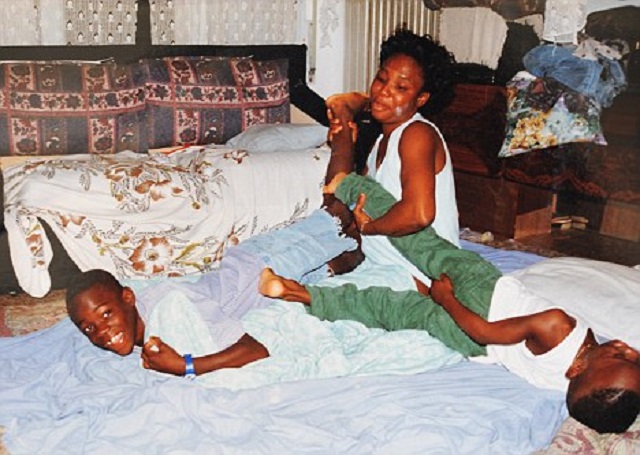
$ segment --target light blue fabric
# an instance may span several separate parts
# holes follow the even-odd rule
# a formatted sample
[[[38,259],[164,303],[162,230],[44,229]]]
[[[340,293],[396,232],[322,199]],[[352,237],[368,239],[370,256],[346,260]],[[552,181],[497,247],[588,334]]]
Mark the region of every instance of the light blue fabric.
[[[224,337],[214,337],[216,327],[211,328],[203,318],[195,305],[184,293],[175,290],[170,292],[156,305],[145,326],[145,340],[152,336],[157,336],[182,355],[189,353],[194,357],[198,357],[217,352],[226,347],[223,343],[218,343],[218,338],[224,339]]]
[[[235,390],[258,387],[279,382],[356,375],[389,374],[412,374],[439,368],[465,360],[462,355],[448,348],[424,331],[410,330],[388,332],[381,329],[369,329],[356,321],[322,321],[308,314],[301,304],[275,301],[268,307],[249,311],[242,319],[245,330],[268,349],[270,357],[237,369],[224,369],[200,376],[195,380],[209,387],[222,387]],[[198,320],[197,313],[189,302],[177,295],[173,302],[159,305],[154,312],[148,328],[150,333],[163,332],[163,340],[181,353],[189,352],[198,355],[217,351],[207,335],[206,323]]]
[[[562,393],[535,388],[499,366],[462,362],[423,374],[346,377],[291,382],[238,391],[204,387],[193,381],[152,373],[140,367],[139,350],[125,358],[96,348],[66,319],[51,328],[22,337],[0,338],[0,424],[7,428],[3,441],[12,455],[95,455],[120,453],[129,455],[213,453],[220,454],[352,454],[395,453],[404,455],[434,453],[465,455],[527,454],[548,446],[567,414]],[[462,242],[463,246],[501,263],[505,272],[542,258],[526,253],[497,250],[487,246]]]
[[[465,240],[461,240],[461,247],[474,252],[480,255],[485,259],[489,261],[505,275],[511,272],[522,269],[528,266],[539,262],[547,258],[531,253],[520,251],[514,251],[498,249],[487,245],[472,242]]]
[[[305,218],[284,228],[273,230],[266,234],[257,235],[246,240],[236,247],[246,252],[257,255],[270,267],[280,275],[300,281],[306,282],[303,278],[307,273],[322,268],[326,273],[326,263],[343,252],[357,248],[356,240],[341,234],[338,221],[324,210],[320,209],[313,212]]]
[[[285,227],[256,235],[227,250],[218,268],[195,279],[191,277],[142,281],[129,280],[123,284],[133,288],[136,293],[136,307],[143,320],[149,321],[157,305],[164,302],[168,294],[180,293],[197,308],[209,329],[216,351],[227,347],[236,342],[244,332],[240,319],[247,311],[268,305],[271,300],[257,293],[260,273],[268,265],[278,274],[305,283],[312,283],[327,276],[326,262],[342,253],[357,246],[355,240],[342,234],[337,220],[323,209],[318,209],[305,218]],[[166,342],[165,336],[160,332],[154,332]]]
[[[593,60],[583,58],[573,55],[574,46],[559,46],[551,44],[544,44],[531,49],[523,58],[524,66],[528,72],[538,77],[550,77],[576,91],[594,99],[603,107],[607,107],[611,105],[615,96],[626,87],[626,77],[623,69],[618,61],[605,58]]]
[[[328,130],[327,126],[312,124],[299,124],[292,123],[288,124],[261,124],[253,125],[229,140],[224,146],[234,148],[245,149],[254,152],[272,152],[290,150],[300,150],[316,148],[320,146],[326,142]]]
[[[122,357],[97,349],[67,320],[53,327],[24,337],[0,338],[0,424],[6,427],[4,442],[11,455],[194,454],[352,454],[395,453],[404,455],[434,453],[465,455],[527,454],[547,446],[566,417],[563,394],[535,388],[498,366],[463,362],[423,374],[350,377],[298,381],[233,392],[222,388],[207,388],[186,379],[156,375],[142,369],[137,355]]]
[[[353,284],[359,289],[363,289],[374,286],[378,286],[387,287],[396,291],[404,291],[408,289],[415,289],[415,282],[412,276],[403,268],[396,265],[384,264],[379,264],[365,260],[355,269],[351,272],[339,275],[325,277],[316,283],[309,283],[324,287],[338,287],[347,284]]]

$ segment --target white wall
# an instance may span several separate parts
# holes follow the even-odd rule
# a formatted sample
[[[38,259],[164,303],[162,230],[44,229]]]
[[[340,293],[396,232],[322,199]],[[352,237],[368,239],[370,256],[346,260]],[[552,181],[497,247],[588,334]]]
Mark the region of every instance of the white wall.
[[[315,16],[316,20],[315,27],[315,75],[309,82],[309,86],[323,97],[344,91],[344,53],[345,31],[345,0],[317,0]]]

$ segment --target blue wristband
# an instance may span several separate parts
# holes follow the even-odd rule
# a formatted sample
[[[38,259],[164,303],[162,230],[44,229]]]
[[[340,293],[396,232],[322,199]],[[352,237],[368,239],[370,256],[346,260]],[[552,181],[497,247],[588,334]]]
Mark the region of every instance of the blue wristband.
[[[196,376],[196,373],[192,356],[191,354],[186,354],[183,356],[185,360],[185,370],[184,377],[193,378]]]

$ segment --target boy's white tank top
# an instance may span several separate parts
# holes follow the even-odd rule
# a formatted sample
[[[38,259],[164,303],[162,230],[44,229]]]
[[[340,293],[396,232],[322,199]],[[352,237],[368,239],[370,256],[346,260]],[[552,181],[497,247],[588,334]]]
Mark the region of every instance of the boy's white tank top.
[[[487,345],[487,357],[490,362],[501,364],[510,371],[526,380],[537,387],[558,390],[566,392],[569,382],[565,374],[584,342],[588,329],[587,324],[577,316],[571,315],[576,321],[576,325],[561,343],[544,354],[534,355],[526,346],[524,341],[510,345]],[[518,279],[512,276],[503,276],[497,281],[489,310],[488,318],[490,322],[532,314],[552,308],[557,308],[552,303],[528,290]]]
[[[421,121],[433,127],[438,134],[444,146],[446,161],[442,170],[436,175],[435,190],[435,217],[432,226],[439,235],[453,244],[459,247],[459,234],[458,213],[455,195],[453,169],[447,145],[441,133],[435,125],[426,119],[417,112],[413,117],[395,129],[390,136],[386,154],[380,166],[376,168],[376,158],[382,135],[378,138],[367,160],[368,175],[378,182],[398,200],[402,198],[402,188],[400,176],[401,164],[399,153],[399,142],[405,128],[415,121]],[[367,259],[379,264],[392,265],[400,265],[416,277],[425,283],[430,284],[431,280],[423,274],[411,263],[402,256],[389,241],[386,236],[366,236],[362,236],[362,247]]]

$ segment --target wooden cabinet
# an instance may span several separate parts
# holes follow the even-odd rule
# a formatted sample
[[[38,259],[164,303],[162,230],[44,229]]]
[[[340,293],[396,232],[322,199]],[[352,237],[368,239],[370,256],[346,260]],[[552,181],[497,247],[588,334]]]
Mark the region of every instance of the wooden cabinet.
[[[481,232],[490,231],[496,236],[516,239],[550,232],[553,212],[553,192],[548,190],[521,184],[501,178],[493,178],[461,172],[455,172],[456,196],[458,205],[460,226]]]

